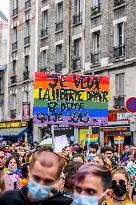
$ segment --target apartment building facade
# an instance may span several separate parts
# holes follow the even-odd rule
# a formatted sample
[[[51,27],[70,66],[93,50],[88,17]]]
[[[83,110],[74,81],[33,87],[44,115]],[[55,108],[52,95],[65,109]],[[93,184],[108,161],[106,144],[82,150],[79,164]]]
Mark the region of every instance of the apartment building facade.
[[[135,77],[136,67],[135,62],[136,58],[135,23],[135,2],[131,0],[55,0],[40,0],[34,1],[26,0],[25,2],[20,0],[15,0],[10,3],[11,12],[10,25],[10,52],[9,75],[9,120],[13,119],[22,120],[22,102],[30,104],[30,118],[32,118],[33,98],[33,87],[34,73],[36,70],[46,72],[72,73],[110,75],[110,92],[111,96],[109,106],[110,114],[109,119],[109,127],[105,128],[101,128],[100,133],[101,141],[108,140],[108,138],[113,142],[114,135],[122,135],[126,136],[126,143],[130,143],[131,139],[130,125],[128,121],[128,114],[125,108],[125,101],[128,97],[136,95],[136,85]],[[46,132],[47,126],[42,126],[34,125],[34,140],[42,141],[42,135]],[[74,133],[77,137],[79,132],[78,128],[74,128]],[[120,117],[123,113],[126,117],[125,119]],[[127,127],[129,129],[122,130]],[[118,128],[118,132],[115,128]]]
[[[8,20],[4,14],[0,11],[0,121],[2,121],[6,120],[6,94],[5,96],[7,84],[6,83],[7,67],[7,53],[8,35]]]

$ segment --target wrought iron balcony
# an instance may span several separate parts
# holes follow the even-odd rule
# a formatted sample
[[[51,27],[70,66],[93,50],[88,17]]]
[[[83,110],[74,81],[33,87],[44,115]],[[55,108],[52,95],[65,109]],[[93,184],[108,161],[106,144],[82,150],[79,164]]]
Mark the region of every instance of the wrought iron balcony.
[[[77,25],[81,23],[82,23],[81,15],[82,17],[81,13],[74,15],[73,18],[73,25]]]
[[[30,35],[24,38],[24,45],[26,45],[30,44]]]
[[[24,81],[29,79],[29,71],[27,70],[23,72],[23,79]]]
[[[76,58],[75,58],[71,61],[73,61],[72,64],[73,70],[77,70],[81,68],[81,61],[80,57]]]
[[[120,45],[120,46],[114,48],[114,57],[117,59],[123,57],[125,54],[125,46],[124,45]]]
[[[16,50],[17,48],[17,43],[19,42],[15,41],[17,42],[12,43],[12,50]]]
[[[11,83],[11,85],[16,83],[16,75],[14,75],[10,77]]]
[[[14,119],[15,117],[16,119],[16,109],[12,109],[14,110],[10,110],[10,118]]]
[[[25,9],[27,9],[31,7],[31,0],[29,0],[25,2]]]
[[[101,10],[100,3],[96,6],[91,8],[91,14],[92,16],[97,14],[100,13]]]
[[[63,20],[61,21],[56,23],[56,31],[62,31],[63,29]]]
[[[48,36],[48,28],[44,28],[46,29],[42,29],[41,32],[41,37],[45,37]]]
[[[44,67],[40,69],[40,72],[47,72],[48,70],[48,68],[46,67]]]
[[[62,62],[58,63],[56,63],[55,66],[55,72],[59,72],[62,71],[63,66],[62,68]]]
[[[119,96],[115,96],[114,99],[114,108],[123,108],[125,105],[125,95],[121,95]]]
[[[19,15],[18,14],[18,7],[14,9],[13,10],[13,16]]]
[[[121,4],[125,3],[125,0],[114,0],[114,7],[117,6],[121,5]]]
[[[100,58],[101,54],[100,51],[96,51],[96,52],[91,53],[91,63],[94,64],[100,64]]]

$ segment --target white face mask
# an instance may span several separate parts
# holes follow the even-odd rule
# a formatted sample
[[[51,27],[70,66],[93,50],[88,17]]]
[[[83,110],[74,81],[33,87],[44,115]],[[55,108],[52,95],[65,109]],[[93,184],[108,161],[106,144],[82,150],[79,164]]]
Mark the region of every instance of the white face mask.
[[[73,205],[97,205],[102,204],[103,200],[104,202],[105,196],[109,190],[107,190],[102,194],[103,195],[99,197],[97,196],[82,195],[75,193],[74,194],[73,201]]]
[[[73,203],[75,205],[98,205],[98,197],[96,196],[82,195],[76,193],[74,194]]]

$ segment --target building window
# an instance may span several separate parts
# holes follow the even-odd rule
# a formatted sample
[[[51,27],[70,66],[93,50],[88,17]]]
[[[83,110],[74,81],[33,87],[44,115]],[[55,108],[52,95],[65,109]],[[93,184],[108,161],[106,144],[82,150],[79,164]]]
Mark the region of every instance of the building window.
[[[99,64],[100,62],[100,31],[99,31],[92,33],[92,43],[93,49],[92,47],[93,52],[91,54],[91,63],[94,64]]]
[[[12,50],[18,49],[17,48],[17,27],[14,27],[13,32],[13,37]]]
[[[23,97],[23,102],[28,102],[29,100],[29,93],[26,89],[23,94],[24,94]]]
[[[13,0],[13,16],[14,16],[18,14],[18,0]]]
[[[25,22],[25,35],[24,33],[25,36],[24,41],[24,45],[30,44],[30,21],[29,20]]]
[[[13,65],[12,63],[13,67],[13,73],[17,72],[16,71],[16,60],[13,60]]]
[[[23,79],[24,81],[29,79],[29,56],[25,56],[25,69],[23,73]]]
[[[126,2],[124,1],[126,0],[114,0],[114,6],[118,6]]]
[[[42,53],[42,66],[43,70],[45,68],[47,68],[47,50],[43,50],[45,51],[42,51],[41,55]]]
[[[0,78],[0,93],[4,92],[3,91],[3,78]]]
[[[117,78],[115,78],[116,92],[116,96],[114,98],[114,107],[117,108],[124,107],[125,103],[124,87],[124,80],[125,74],[123,73],[119,73],[121,74],[117,74],[115,77]]]
[[[10,103],[12,107],[11,106],[10,113],[10,118],[14,119],[15,117],[16,119],[16,94],[12,94],[10,97],[11,101],[11,103]]]
[[[56,46],[56,58],[55,71],[58,72],[62,70],[62,44],[60,44]]]
[[[74,51],[73,66],[73,70],[75,70],[79,68],[80,68],[81,64],[81,38],[74,40]]]
[[[123,56],[124,56],[125,52],[124,39],[124,23],[121,23],[117,24],[115,28],[116,28],[115,33],[115,45],[116,45],[114,49],[114,54],[115,58],[119,58]]]
[[[81,17],[82,11],[81,13],[82,9],[82,4],[81,0],[75,0],[74,3],[74,10],[73,23],[75,25],[77,25],[81,23]]]
[[[100,12],[100,0],[92,0],[92,6],[91,11],[91,15],[95,15]]]
[[[25,0],[25,9],[27,9],[31,7],[31,0]]]
[[[59,31],[63,29],[63,2],[61,2],[57,4],[57,11],[56,24],[56,31]]]
[[[48,10],[47,10],[43,12],[42,13],[42,24],[41,37],[44,37],[48,35]]]

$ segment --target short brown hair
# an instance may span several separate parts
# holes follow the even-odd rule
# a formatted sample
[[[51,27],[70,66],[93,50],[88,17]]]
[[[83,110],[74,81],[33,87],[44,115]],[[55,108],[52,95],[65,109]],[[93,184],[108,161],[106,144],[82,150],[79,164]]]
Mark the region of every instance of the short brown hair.
[[[100,177],[102,181],[103,189],[104,191],[109,188],[111,188],[111,183],[112,179],[110,170],[105,167],[105,166],[98,163],[88,163],[80,167],[76,174],[75,179],[78,183],[83,181],[84,180],[86,175],[92,174],[92,175]]]
[[[32,169],[36,161],[40,161],[41,165],[46,167],[54,165],[53,164],[53,163],[52,161],[48,162],[47,159],[41,162],[39,159],[40,156],[45,155],[43,156],[47,157],[45,156],[50,154],[55,156],[53,157],[55,157],[58,164],[57,177],[57,179],[60,177],[64,164],[62,159],[61,158],[57,153],[49,151],[40,150],[36,151],[33,155],[32,160],[29,165],[30,170]],[[48,158],[49,160],[51,159],[49,158]],[[56,168],[57,170],[57,167]]]
[[[123,166],[119,166],[115,168],[114,168],[112,172],[112,178],[115,174],[119,174],[117,173],[122,174],[123,174],[127,180],[128,182],[129,180],[129,178],[127,173],[124,167]]]

